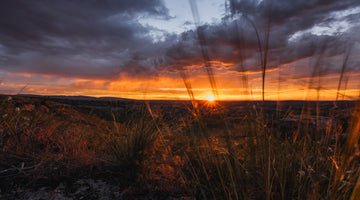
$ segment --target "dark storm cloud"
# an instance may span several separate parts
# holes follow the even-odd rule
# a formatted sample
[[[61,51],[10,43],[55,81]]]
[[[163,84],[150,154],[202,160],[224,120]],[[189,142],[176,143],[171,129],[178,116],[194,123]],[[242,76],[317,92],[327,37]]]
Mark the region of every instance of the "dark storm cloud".
[[[209,53],[209,59],[234,64],[228,68],[232,70],[240,71],[239,65],[242,61],[247,71],[260,71],[259,45],[254,32],[251,28],[246,26],[242,27],[235,27],[239,24],[236,22],[226,23],[215,25],[207,25],[200,27],[204,32],[207,43],[206,47]],[[275,66],[292,62],[301,59],[317,55],[319,53],[318,49],[325,45],[329,47],[337,45],[337,49],[329,49],[325,52],[327,57],[343,53],[343,49],[344,42],[337,37],[331,36],[321,36],[310,34],[305,34],[294,41],[288,42],[288,39],[270,40],[269,63],[268,69],[274,68]],[[167,54],[169,67],[174,67],[194,65],[202,65],[203,61],[195,31],[189,31],[182,34],[180,38],[179,42],[167,49]],[[238,28],[243,30],[239,35]]]
[[[316,25],[327,27],[333,27],[332,23],[338,23],[334,12],[341,11],[360,5],[360,1],[354,0],[308,0],[310,1],[298,0],[291,1],[285,0],[265,0],[260,2],[252,0],[230,0],[230,11],[229,15],[225,16],[220,24],[203,25],[198,28],[206,42],[204,47],[208,50],[210,59],[227,63],[234,63],[227,69],[238,71],[261,72],[259,46],[259,42],[263,51],[268,24],[270,28],[270,33],[268,63],[267,69],[271,70],[281,65],[291,63],[303,59],[311,57],[315,60],[320,56],[324,59],[343,54],[350,42],[354,42],[354,35],[359,35],[353,29],[336,34],[328,35],[314,34],[305,32],[296,37],[292,38],[296,33],[300,33],[314,27]],[[169,59],[170,67],[175,67],[203,63],[196,32],[194,31],[187,31],[180,36],[179,42],[168,49],[167,54]],[[360,14],[356,13],[340,19],[345,20],[352,24],[358,23],[355,18]],[[339,68],[339,66],[331,66],[327,63],[327,67]],[[258,31],[260,42],[256,36],[256,31]],[[324,46],[325,50],[321,51]]]
[[[133,0],[129,1],[113,0],[40,0],[36,1],[20,0],[5,0],[0,8],[0,70],[12,72],[22,72],[59,75],[88,78],[115,79],[123,72],[133,76],[144,77],[155,75],[160,72],[174,72],[187,66],[204,64],[196,30],[190,30],[178,35],[165,34],[164,39],[156,42],[150,32],[160,30],[154,27],[142,25],[137,19],[147,17],[166,20],[170,18],[169,12],[161,0]],[[349,41],[359,41],[359,24],[342,33],[331,35],[318,35],[310,33],[304,33],[292,38],[296,34],[309,29],[316,25],[331,26],[337,19],[332,13],[336,11],[342,11],[360,5],[360,0],[265,0],[260,2],[253,0],[230,0],[230,12],[217,24],[205,24],[198,27],[200,33],[204,36],[206,47],[211,61],[218,61],[232,64],[227,66],[228,70],[257,72],[261,70],[259,54],[259,42],[255,32],[258,32],[262,50],[264,49],[265,37],[270,16],[270,32],[268,69],[274,69],[281,65],[295,62],[299,60],[311,57],[315,59],[321,53],[320,48],[326,44],[326,49],[323,53],[325,58],[340,55],[344,52]],[[351,24],[358,23],[359,12],[341,18]],[[357,47],[352,51],[360,51]],[[355,69],[355,65],[348,68]],[[351,63],[357,63],[351,59]]]
[[[248,15],[254,18],[255,20],[264,22],[268,20],[271,16],[271,20],[274,25],[281,25],[291,21],[295,19],[300,19],[296,25],[302,25],[297,29],[304,29],[309,28],[319,21],[325,21],[330,18],[329,14],[335,11],[339,11],[358,6],[360,2],[356,0],[294,0],[290,1],[286,0],[264,0],[259,3],[253,0],[229,0],[232,14],[243,14]]]
[[[165,20],[169,18],[168,10],[161,0],[143,0],[121,1],[115,0],[86,0],[81,1],[61,0],[41,0],[37,1],[17,0],[3,1],[0,10],[0,55],[1,69],[16,72],[30,72],[50,74],[65,74],[83,77],[94,76],[116,76],[116,72],[127,69],[126,63],[133,62],[133,54],[139,54],[139,51],[146,51],[146,46],[152,45],[153,41],[149,34],[152,28],[141,25],[137,20],[141,17],[150,17],[161,18]]]

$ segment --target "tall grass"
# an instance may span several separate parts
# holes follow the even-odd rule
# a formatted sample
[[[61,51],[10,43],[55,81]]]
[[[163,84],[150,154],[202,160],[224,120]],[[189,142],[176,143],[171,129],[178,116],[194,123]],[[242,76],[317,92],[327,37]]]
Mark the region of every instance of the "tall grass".
[[[130,120],[124,124],[118,124],[114,115],[114,125],[116,128],[116,132],[109,135],[105,142],[109,144],[108,145],[111,155],[114,155],[117,160],[123,164],[127,164],[134,167],[138,164],[141,163],[144,158],[146,151],[151,148],[156,139],[158,134],[156,127],[145,115],[141,117]],[[139,105],[143,111],[144,113],[144,105]]]
[[[293,124],[282,123],[281,119],[285,119],[288,112],[280,111],[277,120],[270,120],[274,118],[270,111],[262,106],[252,103],[253,108],[249,108],[237,129],[230,130],[236,134],[229,137],[222,134],[208,135],[211,129],[207,127],[202,113],[196,112],[198,131],[204,133],[189,137],[194,140],[191,147],[184,157],[187,166],[185,170],[196,189],[194,193],[198,198],[205,199],[350,199],[356,199],[359,192],[359,183],[358,179],[360,171],[358,167],[359,162],[358,157],[358,112],[356,107],[353,111],[353,117],[348,130],[350,133],[344,145],[341,141],[331,139],[345,131],[337,128],[342,126],[343,121],[339,121],[330,113],[325,113],[334,120],[336,124],[327,124],[321,128],[320,121],[321,112],[318,100],[314,108],[309,103],[305,103],[300,114],[300,118]],[[262,100],[265,101],[265,77],[267,62],[271,15],[268,21],[264,47],[262,47],[261,40],[254,22],[247,18],[250,23],[254,27],[258,40],[260,55],[260,61],[262,65]],[[204,33],[198,31],[198,36],[204,59],[204,66],[207,71],[213,92],[217,90],[213,73],[207,64],[210,58],[207,53]],[[312,89],[316,77],[320,79],[320,67],[326,47],[326,43],[320,50],[319,56],[314,64],[312,76],[309,83],[308,91]],[[188,78],[183,75],[183,79],[191,100],[195,100]],[[339,82],[340,89],[349,55],[347,52],[344,62]],[[195,2],[190,0],[195,21],[199,22],[199,18]],[[229,122],[222,116],[224,132],[227,132]],[[310,122],[311,113],[315,113],[316,117],[315,124]],[[320,85],[317,87],[318,95],[320,91]],[[221,110],[221,105],[216,109]],[[339,89],[336,98],[338,99]]]

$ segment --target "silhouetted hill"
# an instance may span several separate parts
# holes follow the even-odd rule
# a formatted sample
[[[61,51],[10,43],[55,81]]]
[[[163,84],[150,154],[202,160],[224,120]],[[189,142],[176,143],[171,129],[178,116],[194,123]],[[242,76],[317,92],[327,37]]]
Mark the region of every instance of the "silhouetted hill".
[[[59,95],[45,96],[41,95],[25,94],[18,94],[17,96],[27,97],[38,98],[58,99],[76,100],[81,100],[81,101],[85,100],[90,101],[137,101],[133,99],[122,98],[110,97],[100,97],[82,96],[65,96]]]

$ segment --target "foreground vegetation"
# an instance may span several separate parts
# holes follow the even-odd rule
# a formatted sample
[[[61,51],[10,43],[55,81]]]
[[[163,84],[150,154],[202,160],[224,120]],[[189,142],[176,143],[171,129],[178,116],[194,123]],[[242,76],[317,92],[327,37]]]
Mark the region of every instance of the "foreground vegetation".
[[[212,199],[356,199],[360,192],[358,134],[360,126],[360,117],[358,104],[353,102],[339,102],[336,107],[330,102],[244,102],[238,104],[229,102],[211,103],[165,102],[157,103],[133,102],[111,103],[103,109],[90,105],[100,103],[87,101],[90,106],[86,108],[47,99],[2,96],[0,114],[0,180],[1,198],[10,199],[29,199],[37,190],[49,195],[41,198],[50,198],[97,199],[101,198],[116,199],[163,199],[167,198]]]

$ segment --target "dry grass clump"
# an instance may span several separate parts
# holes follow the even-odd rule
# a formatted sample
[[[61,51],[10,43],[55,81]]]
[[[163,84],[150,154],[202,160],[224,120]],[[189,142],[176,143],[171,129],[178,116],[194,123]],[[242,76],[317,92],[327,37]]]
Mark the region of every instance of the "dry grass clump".
[[[30,99],[19,97],[12,97],[2,96],[0,106],[0,177],[3,179],[0,183],[2,191],[10,190],[15,187],[19,187],[24,184],[38,185],[45,184],[57,186],[62,181],[85,175],[90,172],[94,167],[102,165],[107,158],[103,153],[107,147],[102,141],[98,133],[105,133],[108,129],[108,123],[95,117],[78,112],[67,105]]]

